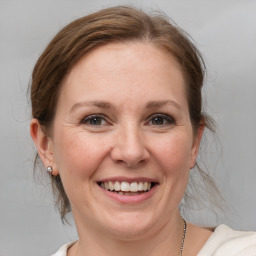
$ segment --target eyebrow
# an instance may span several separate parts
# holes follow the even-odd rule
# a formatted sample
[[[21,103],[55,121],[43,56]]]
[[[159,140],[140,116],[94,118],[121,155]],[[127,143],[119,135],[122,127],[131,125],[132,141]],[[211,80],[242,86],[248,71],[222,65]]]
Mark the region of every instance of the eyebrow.
[[[76,103],[71,107],[70,112],[72,112],[81,107],[87,106],[90,107],[92,106],[105,109],[115,109],[115,108],[111,103],[104,101],[84,101]],[[150,101],[146,104],[146,108],[148,109],[160,107],[167,105],[172,105],[178,109],[181,109],[181,107],[177,102],[170,100],[161,100],[159,101]]]
[[[170,100],[162,100],[160,101],[151,101],[147,103],[146,108],[154,108],[161,107],[167,105],[172,105],[178,109],[181,109],[181,107],[176,101]]]
[[[87,106],[90,107],[92,106],[100,108],[109,109],[113,109],[114,107],[113,105],[108,102],[102,101],[82,101],[84,102],[79,102],[75,104],[71,107],[70,112],[72,112],[81,107]]]

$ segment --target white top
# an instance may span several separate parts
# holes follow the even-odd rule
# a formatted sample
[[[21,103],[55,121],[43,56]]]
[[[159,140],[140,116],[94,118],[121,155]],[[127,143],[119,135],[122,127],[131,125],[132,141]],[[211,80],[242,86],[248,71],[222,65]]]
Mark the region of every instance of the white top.
[[[256,256],[256,232],[249,232],[235,231],[225,225],[219,225],[215,230],[197,256]],[[74,242],[72,242],[62,246],[53,256],[66,256],[67,250]]]

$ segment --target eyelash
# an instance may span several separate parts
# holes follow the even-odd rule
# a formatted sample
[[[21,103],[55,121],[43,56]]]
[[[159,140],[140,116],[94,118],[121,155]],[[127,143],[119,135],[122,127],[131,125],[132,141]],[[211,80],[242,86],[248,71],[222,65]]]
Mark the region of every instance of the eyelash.
[[[152,115],[151,115],[146,123],[146,125],[161,126],[175,125],[176,124],[175,119],[166,114],[154,114]],[[102,126],[110,124],[107,122],[105,115],[99,114],[94,114],[86,117],[81,120],[81,123],[86,125],[97,126]],[[160,118],[160,124],[154,124],[152,123],[154,119],[157,121],[156,118]],[[95,121],[100,121],[100,123],[98,125],[97,123],[95,124],[89,123],[94,120]],[[101,124],[104,120],[105,124]]]
[[[176,123],[173,117],[170,116],[166,114],[152,114],[154,115],[150,116],[149,121],[147,123],[149,126],[150,124],[149,123],[153,121],[154,118],[161,118],[163,122],[163,124],[152,124],[150,125],[156,126],[162,126],[175,125]]]
[[[92,114],[94,115],[90,115],[82,119],[81,122],[83,124],[94,126],[99,126],[106,125],[109,123],[106,120],[105,116],[101,114]],[[96,120],[96,119],[101,122],[104,121],[107,123],[105,124],[96,124],[88,123],[91,121]]]

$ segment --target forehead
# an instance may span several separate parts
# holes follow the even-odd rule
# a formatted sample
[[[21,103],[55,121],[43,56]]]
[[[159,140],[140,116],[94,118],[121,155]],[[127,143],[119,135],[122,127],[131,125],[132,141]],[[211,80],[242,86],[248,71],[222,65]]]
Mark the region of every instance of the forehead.
[[[181,92],[185,97],[185,80],[181,70],[180,66],[172,55],[166,50],[148,43],[134,42],[126,43],[110,43],[106,45],[98,47],[94,49],[84,56],[77,62],[63,81],[61,92],[65,97],[80,96],[84,94],[84,96],[95,93],[99,97],[108,95],[114,92],[118,92],[121,98],[122,93],[131,95],[142,94],[152,96],[157,92],[162,98],[170,91],[177,93],[177,91]]]
[[[163,47],[154,45],[153,43],[139,42],[127,41],[129,42],[114,42],[106,44],[102,46],[95,47],[83,56],[74,66],[71,70],[69,74],[76,70],[80,68],[93,68],[94,70],[99,69],[106,72],[106,73],[110,72],[115,68],[114,63],[118,69],[119,67],[119,71],[133,71],[134,64],[139,71],[150,68],[155,70],[156,72],[159,71],[159,67],[167,66],[170,68],[176,68],[181,70],[180,64],[176,61],[172,54],[168,50]],[[155,60],[149,64],[148,60]],[[144,61],[144,65],[141,65]],[[147,63],[149,65],[145,65]]]

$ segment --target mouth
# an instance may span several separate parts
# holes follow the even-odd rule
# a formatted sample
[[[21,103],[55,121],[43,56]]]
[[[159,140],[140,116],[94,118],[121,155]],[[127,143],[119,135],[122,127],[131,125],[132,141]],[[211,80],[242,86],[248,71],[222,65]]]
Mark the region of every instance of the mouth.
[[[121,195],[130,196],[134,196],[143,194],[147,193],[157,184],[156,182],[140,181],[136,182],[118,181],[106,181],[104,182],[102,181],[97,183],[100,187],[108,191]]]

